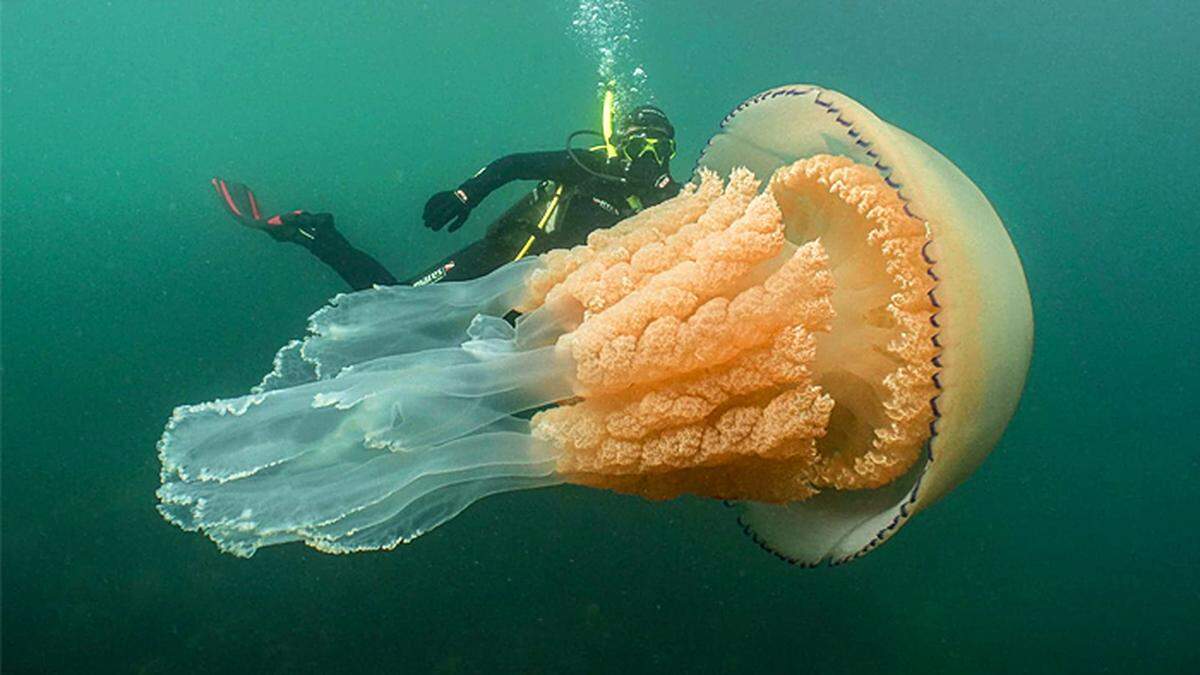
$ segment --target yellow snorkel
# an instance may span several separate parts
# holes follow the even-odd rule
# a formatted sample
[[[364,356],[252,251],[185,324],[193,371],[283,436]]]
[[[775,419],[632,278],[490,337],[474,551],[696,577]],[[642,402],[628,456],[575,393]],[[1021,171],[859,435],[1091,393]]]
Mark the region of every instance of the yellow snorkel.
[[[610,88],[605,91],[602,114],[602,132],[607,159],[613,159],[617,157],[617,150],[612,141],[613,133],[613,113],[615,96],[613,90]]]
[[[614,174],[602,173],[580,161],[576,153],[583,150],[573,148],[573,141],[580,136],[588,135],[602,138],[602,144],[597,145],[587,148],[588,153],[604,150],[605,164],[614,166],[619,163],[612,161],[619,159],[619,151],[616,143],[619,135],[614,128],[614,121],[616,109],[615,91],[611,84],[604,92],[601,125],[601,131],[584,129],[573,132],[567,136],[566,149],[569,156],[583,171],[595,177],[609,182],[622,183],[626,182],[621,172]]]
[[[605,144],[589,149],[596,150],[603,148],[608,159],[613,159],[617,157],[617,149],[612,140],[614,133],[613,122],[615,103],[615,95],[612,89],[608,88],[605,92],[602,111],[602,136]],[[537,231],[544,232],[559,203],[564,190],[563,185],[558,185],[547,205],[546,209],[535,227]],[[536,240],[536,235],[531,235],[513,260],[519,260],[527,254]],[[568,150],[571,140],[576,134],[572,134],[568,139]],[[640,210],[640,202],[633,207]]]

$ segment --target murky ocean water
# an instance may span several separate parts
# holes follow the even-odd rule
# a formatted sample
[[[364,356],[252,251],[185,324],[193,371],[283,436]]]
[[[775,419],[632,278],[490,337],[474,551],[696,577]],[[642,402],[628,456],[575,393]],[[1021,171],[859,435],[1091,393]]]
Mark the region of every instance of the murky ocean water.
[[[1186,2],[863,3],[573,2],[482,3],[114,2],[5,2],[0,8],[0,233],[2,237],[3,667],[6,672],[662,672],[1197,672],[1200,655],[1193,633],[1200,617],[1197,348],[1200,241],[1195,217],[1200,168],[1192,159],[1200,133],[1200,10]],[[742,99],[774,85],[812,81],[844,92],[948,155],[983,189],[1005,221],[1028,274],[1037,325],[1034,361],[1021,407],[998,448],[974,477],[879,550],[850,566],[792,569],[748,543],[722,505],[691,498],[661,504],[569,486],[490,498],[413,544],[389,553],[329,557],[295,544],[265,549],[248,562],[220,554],[209,541],[166,524],[154,510],[159,464],[153,448],[174,405],[242,393],[269,369],[271,356],[342,283],[302,251],[239,228],[218,211],[207,180],[215,174],[248,181],[272,209],[331,210],[344,233],[402,276],[464,245],[529,185],[510,186],[494,196],[456,235],[429,232],[418,221],[425,199],[507,152],[560,148],[567,132],[599,124],[598,80],[609,78],[669,111],[680,135],[674,174],[683,179],[721,118]]]

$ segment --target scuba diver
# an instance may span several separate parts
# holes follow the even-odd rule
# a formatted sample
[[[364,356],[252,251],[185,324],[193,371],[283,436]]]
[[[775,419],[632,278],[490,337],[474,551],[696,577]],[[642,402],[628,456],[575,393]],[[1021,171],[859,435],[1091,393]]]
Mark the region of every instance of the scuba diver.
[[[540,184],[493,223],[482,238],[402,283],[417,286],[445,280],[464,280],[484,276],[507,263],[554,249],[583,244],[591,231],[605,228],[678,194],[680,187],[670,175],[669,163],[676,150],[673,126],[662,110],[644,104],[624,115],[614,135],[612,128],[612,92],[605,96],[603,132],[578,131],[569,135],[564,150],[511,154],[492,162],[456,188],[433,195],[425,205],[423,219],[429,229],[454,232],[466,222],[472,211],[492,192],[513,180],[537,180]],[[400,283],[381,263],[354,246],[335,228],[333,214],[296,211],[264,217],[254,193],[244,185],[215,178],[211,181],[226,210],[245,226],[264,231],[278,241],[301,245],[340,275],[353,290]],[[604,143],[585,150],[572,147],[577,137],[589,134],[601,137]]]

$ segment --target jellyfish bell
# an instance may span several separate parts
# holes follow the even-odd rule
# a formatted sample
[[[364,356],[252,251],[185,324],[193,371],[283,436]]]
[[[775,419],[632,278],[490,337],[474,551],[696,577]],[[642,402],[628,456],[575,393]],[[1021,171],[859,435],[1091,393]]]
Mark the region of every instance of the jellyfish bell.
[[[248,557],[262,546],[296,540],[332,553],[391,548],[437,526],[488,494],[571,482],[659,499],[692,494],[740,503],[746,528],[762,545],[797,563],[839,560],[868,550],[972,469],[997,439],[1016,402],[1029,353],[1028,297],[1018,261],[994,213],[966,178],[932,150],[881,122],[843,96],[795,86],[769,92],[740,105],[705,152],[695,179],[678,196],[590,237],[586,245],[510,264],[478,280],[417,288],[389,287],[342,295],[311,318],[308,336],[281,349],[272,372],[246,397],[177,408],[158,447],[163,467],[159,509],[169,521],[210,536],[223,550]]]
[[[1031,355],[1033,326],[1030,298],[1021,263],[1004,226],[984,195],[955,165],[921,140],[884,121],[845,94],[812,85],[791,85],[767,90],[743,102],[728,115],[702,155],[698,166],[720,172],[742,165],[763,176],[798,159],[822,153],[844,157],[877,173],[904,200],[906,211],[926,222],[930,238],[925,252],[933,285],[929,294],[936,307],[936,394],[930,401],[934,415],[925,455],[907,474],[881,491],[827,491],[808,501],[782,505],[745,504],[742,521],[763,546],[794,560],[811,563],[827,557],[839,562],[865,553],[894,534],[912,515],[934,503],[975,470],[998,441],[1019,400]],[[788,224],[791,235],[804,238],[802,229]]]

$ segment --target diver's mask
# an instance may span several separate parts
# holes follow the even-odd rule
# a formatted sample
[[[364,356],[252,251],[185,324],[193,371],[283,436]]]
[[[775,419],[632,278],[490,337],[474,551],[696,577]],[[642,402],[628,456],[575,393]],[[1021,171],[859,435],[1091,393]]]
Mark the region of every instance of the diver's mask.
[[[654,162],[661,166],[665,166],[676,154],[676,143],[674,138],[668,137],[654,130],[635,129],[623,134],[618,150],[622,157],[631,164],[648,155],[652,156]]]
[[[624,166],[624,173],[629,181],[636,184],[647,185],[656,183],[663,175],[669,172],[669,162],[674,157],[676,150],[675,140],[656,130],[635,128],[622,133],[617,146],[619,157]]]

